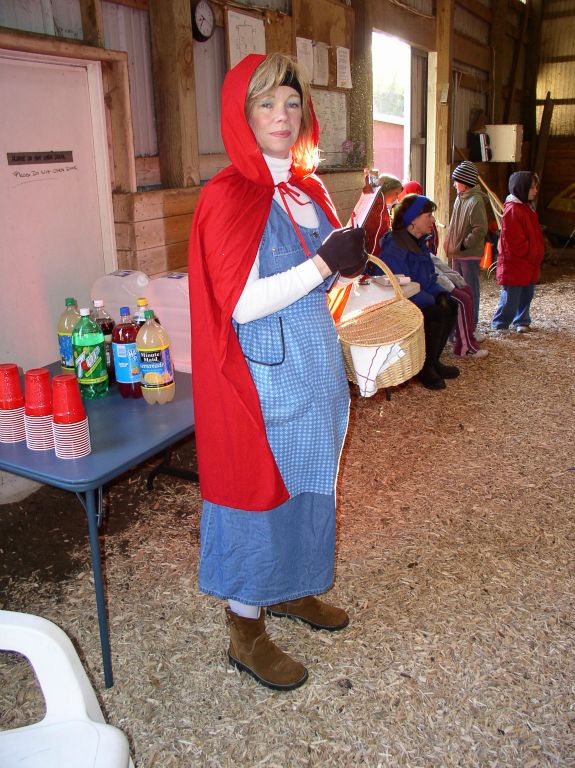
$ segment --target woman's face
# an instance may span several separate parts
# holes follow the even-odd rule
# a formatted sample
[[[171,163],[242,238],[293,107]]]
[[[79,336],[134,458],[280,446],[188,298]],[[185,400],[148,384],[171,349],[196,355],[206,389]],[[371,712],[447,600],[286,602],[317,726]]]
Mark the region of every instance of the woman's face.
[[[434,216],[432,212],[422,213],[416,217],[408,228],[408,230],[414,237],[418,238],[432,234],[435,220]]]
[[[537,197],[538,189],[538,184],[537,179],[533,178],[528,194],[528,201],[532,201]]]
[[[255,101],[249,120],[249,124],[255,136],[258,145],[263,153],[271,157],[282,159],[287,158],[292,147],[298,138],[302,119],[302,113],[301,98],[296,90],[288,86],[279,86],[273,91],[261,96]]]

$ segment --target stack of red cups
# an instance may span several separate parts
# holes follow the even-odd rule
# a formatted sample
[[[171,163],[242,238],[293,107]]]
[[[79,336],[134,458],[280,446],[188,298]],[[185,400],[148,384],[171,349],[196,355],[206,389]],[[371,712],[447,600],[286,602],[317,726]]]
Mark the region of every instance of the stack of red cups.
[[[91,451],[91,446],[88,422],[77,380],[73,374],[63,374],[54,376],[52,384],[53,406],[53,421],[52,426],[56,456],[63,459],[72,459],[87,456]]]
[[[38,368],[28,370],[25,375],[25,422],[27,447],[32,450],[48,450],[54,448],[54,441],[52,429],[52,401],[49,372],[47,368]]]
[[[7,443],[14,443],[25,439],[24,397],[17,365],[13,363],[0,364],[0,442]]]

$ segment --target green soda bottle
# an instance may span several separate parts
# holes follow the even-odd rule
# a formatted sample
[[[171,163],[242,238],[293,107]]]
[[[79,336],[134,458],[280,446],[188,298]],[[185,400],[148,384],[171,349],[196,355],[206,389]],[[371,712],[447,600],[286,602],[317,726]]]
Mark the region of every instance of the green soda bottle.
[[[61,369],[63,373],[74,373],[74,366],[72,344],[72,333],[74,328],[80,319],[80,316],[76,306],[76,300],[71,297],[65,298],[65,309],[59,319],[57,332],[58,338],[61,362]]]
[[[75,372],[79,384],[82,397],[86,399],[91,399],[105,396],[108,390],[108,378],[104,346],[104,335],[100,326],[90,318],[90,308],[80,308],[80,320],[74,328],[72,335],[72,343]]]

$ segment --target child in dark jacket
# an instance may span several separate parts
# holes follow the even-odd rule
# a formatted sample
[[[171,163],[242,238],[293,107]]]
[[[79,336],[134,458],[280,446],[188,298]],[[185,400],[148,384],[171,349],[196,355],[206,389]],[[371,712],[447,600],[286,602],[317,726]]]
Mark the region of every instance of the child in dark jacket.
[[[531,323],[530,307],[544,254],[544,240],[538,217],[533,204],[538,191],[538,176],[529,170],[512,173],[509,180],[509,194],[505,201],[497,266],[497,281],[501,288],[499,302],[492,321],[492,327],[496,329],[507,329],[512,323],[519,334],[528,331]]]

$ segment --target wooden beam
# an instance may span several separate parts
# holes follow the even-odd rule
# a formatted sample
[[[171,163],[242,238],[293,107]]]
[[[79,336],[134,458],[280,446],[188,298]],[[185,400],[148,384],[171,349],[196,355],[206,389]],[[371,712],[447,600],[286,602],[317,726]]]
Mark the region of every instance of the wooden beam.
[[[108,61],[103,63],[104,87],[105,101],[108,112],[108,122],[111,134],[111,151],[113,162],[114,191],[121,192],[135,192],[136,186],[135,155],[129,87],[127,56],[125,60]]]
[[[199,158],[192,37],[191,14],[189,0],[149,0],[149,6],[156,108],[161,179],[164,187],[179,188],[200,185]]]
[[[550,11],[544,12],[542,16],[543,20],[550,20],[562,18],[571,18],[575,17],[575,12],[572,10],[566,10],[564,11]]]
[[[40,34],[28,32],[17,32],[10,28],[0,27],[0,48],[40,54],[94,61],[110,62],[122,60],[127,63],[127,53],[123,51],[115,51],[88,45],[69,39],[55,38]]]
[[[491,53],[489,48],[466,36],[461,34],[456,33],[453,35],[452,54],[453,59],[461,62],[478,69],[488,72],[491,67]]]
[[[575,97],[569,98],[557,98],[553,99],[554,105],[565,106],[569,106],[575,104]],[[535,102],[536,105],[539,106],[546,104],[546,100],[538,99]]]
[[[518,76],[518,67],[521,54],[526,42],[526,34],[528,25],[530,8],[525,4],[521,27],[521,33],[518,41],[513,48],[513,56],[510,77],[510,92],[504,114],[504,123],[509,123],[510,121],[514,103]]]
[[[547,147],[554,105],[550,92],[547,92],[545,103],[542,116],[541,123],[537,145],[537,153],[535,167],[535,171],[539,178],[540,185],[541,185]]]
[[[540,63],[541,45],[541,19],[543,4],[543,0],[529,0],[530,9],[528,34],[529,44],[529,51],[525,58],[525,69],[523,87],[523,96],[521,101],[523,108],[524,141],[530,149],[529,165],[532,169],[535,165],[536,107],[537,80]]]
[[[355,54],[351,61],[353,87],[349,95],[349,135],[363,142],[366,148],[366,164],[370,167],[374,165],[373,148],[373,75],[372,52],[372,33],[373,29],[372,4],[369,0],[353,0],[353,8],[355,16],[354,29],[354,48]]]
[[[112,0],[115,4],[129,7],[134,8],[138,10],[143,10],[147,11],[149,7],[149,3],[148,0]]]
[[[490,8],[487,7],[477,0],[457,0],[457,5],[463,8],[471,14],[491,24],[493,18],[493,14]],[[505,4],[507,8],[507,2]],[[497,19],[496,14],[495,17]]]
[[[435,162],[433,199],[437,206],[436,220],[445,226],[449,223],[450,211],[449,207],[450,195],[450,183],[449,172],[451,159],[450,152],[450,140],[451,130],[450,119],[452,92],[453,27],[454,5],[450,0],[436,0],[436,38],[435,49],[437,53],[436,98],[435,155]]]
[[[104,31],[102,5],[102,0],[80,0],[83,39],[85,43],[104,48]]]
[[[459,84],[461,88],[483,93],[488,92],[492,92],[493,88],[493,84],[491,80],[485,79],[464,73],[461,73]]]
[[[505,60],[504,51],[507,43],[505,32],[505,26],[502,22],[507,12],[508,5],[507,0],[494,0],[493,11],[495,22],[491,24],[490,35],[490,42],[492,53],[492,67],[489,75],[494,87],[492,105],[492,112],[491,119],[494,124],[499,124],[503,122],[504,101],[502,89],[503,75],[503,64]]]
[[[559,55],[555,56],[543,57],[540,59],[541,63],[570,63],[575,61],[575,55]]]

